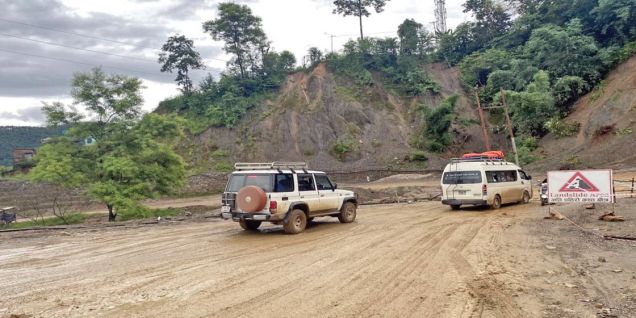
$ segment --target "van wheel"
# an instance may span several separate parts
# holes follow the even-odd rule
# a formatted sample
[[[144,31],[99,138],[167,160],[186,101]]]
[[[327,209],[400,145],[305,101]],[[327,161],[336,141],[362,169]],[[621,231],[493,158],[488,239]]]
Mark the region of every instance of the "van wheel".
[[[495,209],[499,209],[501,206],[501,199],[500,195],[496,194],[493,200],[492,208]]]
[[[302,232],[306,228],[307,222],[307,216],[303,211],[298,209],[294,209],[291,213],[287,223],[283,225],[285,232],[289,234],[296,234]]]
[[[454,210],[459,210],[461,206],[462,205],[450,205],[451,209]]]
[[[522,203],[526,204],[529,203],[530,200],[530,196],[528,192],[526,191],[524,191],[522,199]]]
[[[356,217],[356,207],[354,203],[350,202],[346,202],[342,207],[339,215],[338,216],[339,221],[342,223],[350,223],[354,221]]]
[[[255,231],[258,229],[262,222],[261,221],[247,220],[240,220],[239,223],[240,225],[244,230]]]

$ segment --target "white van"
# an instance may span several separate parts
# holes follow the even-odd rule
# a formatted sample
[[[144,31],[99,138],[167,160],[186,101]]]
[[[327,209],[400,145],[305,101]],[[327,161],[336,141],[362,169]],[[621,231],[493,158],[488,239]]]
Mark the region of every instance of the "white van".
[[[478,158],[467,158],[463,159],[453,159],[445,168],[441,179],[442,193],[442,204],[450,205],[453,210],[457,210],[463,205],[488,205],[495,209],[500,208],[502,204],[519,202],[528,203],[532,196],[531,176],[527,175],[521,168],[514,164],[500,159]]]

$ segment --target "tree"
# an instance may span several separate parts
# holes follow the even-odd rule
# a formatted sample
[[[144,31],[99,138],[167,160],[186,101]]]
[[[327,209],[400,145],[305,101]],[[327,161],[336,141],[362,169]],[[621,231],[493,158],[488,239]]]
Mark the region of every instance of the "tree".
[[[372,13],[368,10],[371,8],[377,13],[382,12],[384,7],[389,0],[336,0],[332,3],[337,7],[333,11],[334,14],[340,14],[344,16],[355,16],[359,18],[360,32],[360,40],[364,39],[363,33],[362,20],[362,16],[367,17]]]
[[[181,90],[186,94],[190,94],[193,85],[188,73],[190,69],[203,69],[204,67],[199,53],[194,50],[193,41],[182,35],[174,35],[168,39],[166,43],[162,47],[162,53],[159,54],[158,62],[163,64],[161,68],[161,72],[167,72],[171,73],[175,68],[177,71],[177,76],[175,80],[181,87]]]
[[[308,51],[308,55],[311,66],[312,67],[316,66],[318,64],[322,61],[323,57],[323,55],[321,51],[316,47],[311,47]]]
[[[413,55],[417,54],[420,41],[419,37],[420,35],[420,31],[423,27],[421,24],[412,19],[405,19],[403,23],[398,26],[398,35],[400,43],[400,55]]]
[[[261,25],[261,19],[253,15],[251,10],[248,6],[231,3],[222,3],[218,5],[219,15],[217,19],[208,21],[203,23],[203,30],[211,34],[214,40],[220,40],[225,42],[224,50],[229,54],[235,55],[233,59],[230,63],[238,67],[238,71],[241,78],[246,78],[250,67],[252,70],[257,67],[260,60],[269,49],[269,43]]]
[[[484,44],[499,35],[504,33],[510,27],[510,15],[502,4],[497,3],[493,0],[467,0],[464,4],[464,12],[472,12],[476,20],[476,21],[473,25],[479,42]]]
[[[32,171],[33,181],[50,182],[69,187],[80,187],[86,189],[87,194],[105,204],[109,213],[109,221],[114,221],[118,212],[134,208],[142,199],[168,193],[183,184],[185,172],[183,160],[168,146],[180,135],[179,124],[173,119],[168,119],[156,114],[149,114],[140,120],[141,115],[139,109],[142,100],[139,94],[141,83],[138,79],[116,75],[107,77],[99,68],[87,74],[75,74],[72,89],[75,104],[81,104],[92,121],[86,122],[77,121],[77,112],[58,103],[54,108],[43,109],[50,123],[65,122],[71,127],[67,134],[54,139],[41,148],[36,157],[37,165]],[[80,141],[89,136],[96,138],[96,144],[83,146]]]
[[[599,50],[596,41],[592,37],[582,34],[582,27],[579,20],[575,19],[566,25],[566,28],[553,25],[548,25],[534,30],[530,39],[526,44],[524,50],[527,57],[533,61],[536,66],[549,72],[553,80],[567,75],[578,76],[582,78],[592,85],[600,79],[600,71],[602,64],[598,54]]]
[[[557,113],[554,99],[549,91],[550,87],[549,76],[547,72],[540,71],[535,74],[533,82],[529,84],[524,92],[505,91],[505,97],[510,107],[511,117],[514,127],[521,135],[530,136],[542,136],[546,133],[545,123]],[[499,102],[499,95],[495,95],[495,101]]]
[[[636,3],[632,0],[599,0],[598,6],[591,12],[595,17],[595,25],[600,35],[596,38],[605,43],[612,42],[621,45],[636,37]]]
[[[120,75],[107,75],[99,68],[95,68],[89,73],[78,73],[73,76],[71,94],[74,100],[74,105],[82,105],[89,114],[89,121],[80,121],[85,117],[73,106],[67,107],[61,103],[45,104],[42,109],[47,118],[47,125],[57,127],[68,124],[85,137],[91,137],[98,140],[112,133],[113,123],[120,123],[124,126],[138,119],[141,114],[141,105],[143,101],[140,91],[143,87],[141,81],[137,78]]]

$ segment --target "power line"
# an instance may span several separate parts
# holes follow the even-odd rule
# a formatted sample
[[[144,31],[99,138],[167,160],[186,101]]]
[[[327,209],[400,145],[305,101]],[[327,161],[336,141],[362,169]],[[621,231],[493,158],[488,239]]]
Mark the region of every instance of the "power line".
[[[71,35],[93,39],[115,43],[123,45],[132,46],[139,48],[149,49],[156,51],[160,51],[160,49],[140,45],[121,41],[114,40],[106,38],[71,32],[52,28],[31,24],[18,21],[11,20],[0,18],[0,21],[37,28],[50,31],[55,32]],[[228,61],[216,58],[208,58],[210,59],[219,61],[224,62],[228,62]]]
[[[9,34],[0,33],[1,37],[2,36],[10,37],[34,42],[39,43],[66,48],[85,51],[90,52],[113,56],[132,59],[147,62],[158,63],[155,61],[143,58],[139,58],[131,56],[117,54],[106,52],[77,47],[59,44],[52,42],[45,41],[28,38],[15,35]]]
[[[32,27],[60,33],[78,36],[88,38],[111,42],[120,44],[125,45],[134,46],[140,48],[144,48],[154,50],[159,50],[156,48],[152,48],[120,41],[99,37],[89,35],[85,34],[77,33],[56,29],[32,24],[0,18],[0,21]]]
[[[46,59],[53,60],[82,65],[96,67],[102,67],[130,72],[155,76],[159,75],[166,76],[169,74],[157,73],[152,73],[143,71],[124,68],[114,66],[104,65],[99,65],[71,60],[59,58],[45,56],[34,54],[28,53],[9,50],[4,49],[0,47],[0,51],[18,55],[28,56]]]

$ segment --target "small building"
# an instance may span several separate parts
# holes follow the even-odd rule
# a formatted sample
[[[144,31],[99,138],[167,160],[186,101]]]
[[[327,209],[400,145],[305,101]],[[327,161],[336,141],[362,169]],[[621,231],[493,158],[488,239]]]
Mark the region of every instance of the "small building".
[[[34,165],[34,158],[37,150],[30,148],[17,148],[13,150],[12,159],[13,157],[13,164],[14,170],[20,172],[25,173],[29,172]]]

